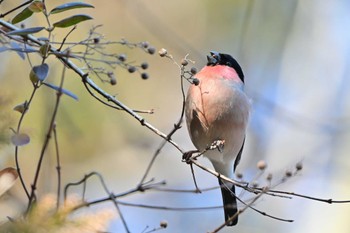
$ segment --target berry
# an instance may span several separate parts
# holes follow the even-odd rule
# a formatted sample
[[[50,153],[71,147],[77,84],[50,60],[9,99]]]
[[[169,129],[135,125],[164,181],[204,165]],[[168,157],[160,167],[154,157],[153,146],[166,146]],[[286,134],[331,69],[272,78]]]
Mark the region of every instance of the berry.
[[[196,86],[198,86],[200,82],[197,78],[193,78],[192,83]]]
[[[136,67],[132,66],[129,66],[128,69],[129,74],[130,73],[134,73],[136,71]]]
[[[153,47],[148,47],[148,49],[147,50],[149,54],[153,55],[155,52],[155,48]]]
[[[117,84],[117,80],[115,78],[111,78],[113,79],[110,79],[110,84],[112,85],[116,85]]]
[[[124,62],[126,61],[127,57],[125,54],[122,54],[118,55],[118,57],[119,61]]]
[[[141,64],[141,68],[145,70],[146,69],[147,69],[149,65],[147,65],[149,64],[145,62]]]
[[[98,38],[94,38],[93,40],[94,44],[98,44],[100,41],[100,39]]]
[[[197,73],[197,69],[194,67],[192,67],[190,71],[192,73],[190,74],[194,74],[193,75]]]
[[[143,48],[148,48],[149,46],[149,42],[145,41],[146,42],[142,42],[141,45]]]
[[[141,77],[143,80],[147,80],[149,77],[147,73],[141,73]]]

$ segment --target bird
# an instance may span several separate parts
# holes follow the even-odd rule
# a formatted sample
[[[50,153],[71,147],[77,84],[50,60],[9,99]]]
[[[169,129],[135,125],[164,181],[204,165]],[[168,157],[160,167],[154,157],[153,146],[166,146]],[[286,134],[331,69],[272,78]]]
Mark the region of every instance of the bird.
[[[224,145],[216,150],[207,150],[204,154],[211,162],[216,172],[229,178],[234,178],[234,172],[240,161],[245,141],[247,124],[248,124],[251,102],[244,90],[244,75],[241,67],[238,63],[231,55],[212,51],[207,57],[207,64],[198,73],[194,75],[195,82],[189,87],[185,102],[185,112],[187,128],[192,142],[198,151],[203,151],[215,142],[220,142]],[[219,175],[218,177],[222,195],[225,220],[227,226],[235,226],[238,222],[238,211],[235,191],[235,187],[232,183],[222,180]]]

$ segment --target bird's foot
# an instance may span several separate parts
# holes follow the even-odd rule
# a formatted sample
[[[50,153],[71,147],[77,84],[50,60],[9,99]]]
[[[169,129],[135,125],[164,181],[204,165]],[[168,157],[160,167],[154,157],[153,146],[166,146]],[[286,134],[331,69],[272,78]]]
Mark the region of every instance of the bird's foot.
[[[182,161],[188,163],[186,164],[190,164],[191,163],[191,159],[196,159],[197,157],[198,156],[193,156],[193,154],[200,152],[197,150],[190,150],[192,151],[185,152],[182,157]]]
[[[208,150],[213,150],[217,149],[220,153],[222,153],[224,149],[225,140],[222,140],[218,139],[220,140],[216,140],[209,146]]]

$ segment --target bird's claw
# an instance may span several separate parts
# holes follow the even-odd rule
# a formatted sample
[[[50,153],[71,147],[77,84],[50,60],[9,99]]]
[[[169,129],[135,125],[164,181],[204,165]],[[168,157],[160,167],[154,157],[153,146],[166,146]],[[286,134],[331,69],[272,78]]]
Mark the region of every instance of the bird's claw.
[[[194,155],[192,154],[197,153],[199,152],[196,150],[190,150],[192,151],[185,152],[182,157],[182,161],[188,163],[186,164],[190,164],[191,163],[191,159],[195,158],[194,159],[196,158],[192,156]]]

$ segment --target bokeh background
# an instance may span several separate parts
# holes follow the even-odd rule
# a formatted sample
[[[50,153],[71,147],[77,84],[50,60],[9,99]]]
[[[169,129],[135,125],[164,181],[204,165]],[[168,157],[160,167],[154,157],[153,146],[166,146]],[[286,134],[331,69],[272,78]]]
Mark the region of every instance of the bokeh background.
[[[339,200],[350,200],[349,117],[350,18],[350,2],[339,0],[326,1],[230,0],[212,1],[208,0],[176,1],[148,0],[100,0],[87,2],[93,4],[96,8],[76,11],[92,15],[94,20],[81,23],[68,40],[75,41],[83,40],[92,26],[102,24],[100,30],[110,41],[125,38],[133,42],[147,41],[158,49],[166,48],[178,62],[187,54],[197,63],[193,65],[199,69],[206,63],[205,55],[212,50],[229,53],[240,62],[246,77],[246,91],[252,100],[252,113],[243,157],[238,169],[249,182],[257,175],[256,163],[260,160],[265,160],[274,180],[282,179],[286,170],[293,170],[296,162],[302,162],[303,169],[301,173],[275,188],[321,198]],[[133,188],[137,185],[161,139],[145,128],[127,114],[107,108],[96,101],[85,91],[80,80],[73,72],[68,72],[65,87],[79,96],[78,103],[66,97],[62,100],[57,121],[62,159],[62,172],[64,183],[78,180],[91,171],[98,171],[104,176],[109,187],[116,194]],[[116,46],[110,49],[118,53],[127,53],[129,60],[146,61],[150,64],[148,80],[142,80],[138,75],[116,70],[118,84],[112,87],[95,80],[100,86],[129,106],[138,109],[154,109],[155,113],[144,117],[163,132],[168,132],[179,117],[182,101],[178,68],[169,60],[156,55],[150,56],[137,49]],[[225,229],[221,232],[345,232],[350,232],[350,204],[328,204],[297,198],[289,199],[265,196],[253,206],[260,210],[279,217],[296,220],[292,223],[277,221],[248,210],[241,215],[238,226]],[[28,75],[31,67],[14,52],[0,53],[0,100],[1,131],[0,167],[14,166],[14,148],[8,143],[9,127],[15,127],[20,115],[12,111],[12,107],[29,98],[32,87]],[[215,229],[223,220],[222,209],[190,211],[164,211],[122,206],[121,210],[132,232],[142,232],[148,226],[150,230],[164,220],[168,221],[168,228],[163,232],[205,232]],[[20,150],[22,170],[28,185],[32,182],[34,170],[56,95],[50,90],[41,88],[24,122],[23,130],[31,136],[31,143]],[[218,189],[200,194],[152,192],[137,194],[122,199],[127,202],[170,207],[201,207],[221,205],[221,195]],[[159,181],[166,180],[168,188],[181,189],[194,189],[190,168],[181,161],[181,154],[168,144],[157,160],[149,175]],[[54,151],[52,145],[44,162],[39,191],[42,195],[56,191],[56,177]],[[25,198],[19,181],[9,196],[1,198],[1,221],[23,207],[19,203]],[[200,188],[214,187],[217,179],[196,168],[195,170]],[[194,149],[184,126],[173,138],[183,148]],[[88,200],[105,196],[96,178],[88,184]],[[57,84],[63,67],[60,63],[51,59],[49,80]],[[123,225],[117,216],[110,224],[109,232],[123,232]],[[27,27],[45,24],[44,18],[37,16],[25,21]],[[4,1],[0,7],[3,12],[22,1]],[[58,42],[69,30],[61,29],[54,33]],[[46,1],[49,9],[65,1]],[[252,197],[244,192],[238,192],[243,201]],[[91,209],[112,207],[106,203]],[[200,162],[210,167],[207,159],[201,158]],[[265,185],[264,174],[258,182]],[[33,61],[41,61],[33,56]]]

